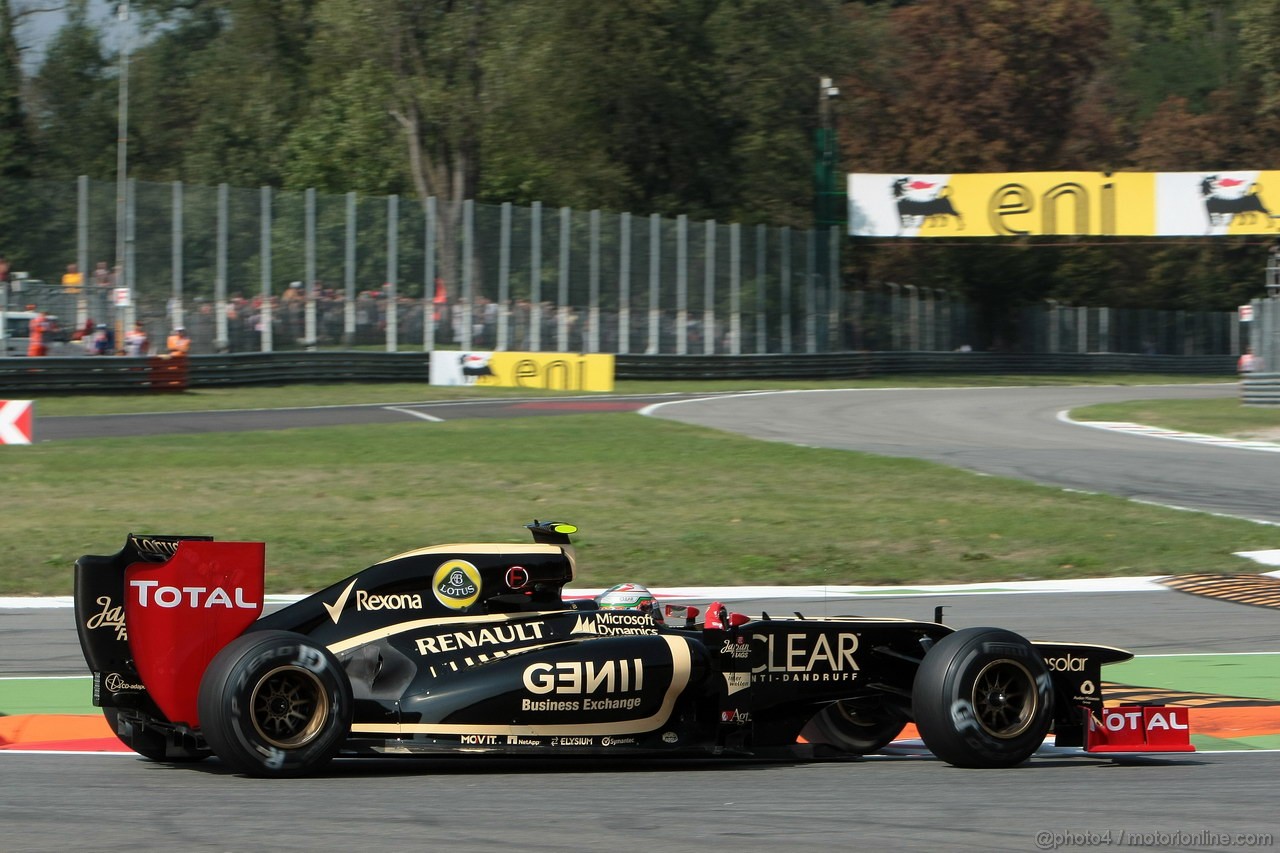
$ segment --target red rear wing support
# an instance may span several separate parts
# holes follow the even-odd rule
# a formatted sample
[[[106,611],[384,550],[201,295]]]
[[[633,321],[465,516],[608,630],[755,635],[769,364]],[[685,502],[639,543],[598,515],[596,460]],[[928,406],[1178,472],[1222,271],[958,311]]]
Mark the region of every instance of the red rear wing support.
[[[1186,707],[1139,705],[1122,705],[1102,709],[1101,717],[1091,714],[1088,709],[1082,709],[1086,719],[1086,734],[1085,749],[1086,753],[1124,753],[1195,752],[1190,742],[1190,709]]]
[[[196,705],[200,681],[210,661],[226,644],[239,635],[261,615],[264,597],[265,544],[256,542],[224,542],[191,540],[180,542],[173,557],[161,564],[138,562],[125,569],[125,617],[129,645],[144,686],[169,721],[196,727],[199,723]]]

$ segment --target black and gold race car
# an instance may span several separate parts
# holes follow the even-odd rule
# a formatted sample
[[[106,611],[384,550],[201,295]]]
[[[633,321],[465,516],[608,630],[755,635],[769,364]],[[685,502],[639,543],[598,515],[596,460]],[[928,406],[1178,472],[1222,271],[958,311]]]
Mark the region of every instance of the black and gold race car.
[[[1057,746],[1086,746],[1095,751],[1190,750],[1182,709],[1103,710],[1101,665],[1128,660],[1129,652],[1089,643],[1032,642],[1001,628],[952,629],[936,621],[850,617],[816,619],[751,617],[721,607],[618,610],[564,597],[575,570],[570,524],[533,522],[534,544],[454,544],[429,547],[394,556],[264,616],[264,544],[216,541],[208,537],[130,535],[118,554],[80,557],[75,566],[75,605],[80,642],[93,676],[94,699],[127,746],[156,761],[195,761],[213,755],[237,771],[256,776],[294,776],[315,772],[336,756],[426,756],[438,753],[771,756],[818,757],[867,754],[884,748],[912,721],[928,749],[953,765],[1002,768],[1023,763],[1053,730]]]

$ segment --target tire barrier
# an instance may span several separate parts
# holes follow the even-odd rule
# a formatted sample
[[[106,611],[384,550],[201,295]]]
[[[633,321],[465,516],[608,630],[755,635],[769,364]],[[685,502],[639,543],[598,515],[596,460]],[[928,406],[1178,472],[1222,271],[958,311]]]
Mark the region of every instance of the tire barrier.
[[[184,391],[189,385],[187,360],[153,356],[145,357],[53,357],[0,359],[0,388],[5,392],[43,393],[60,392],[93,393],[123,391]]]
[[[618,355],[615,359],[616,380],[735,379],[778,379],[867,378],[880,376],[942,374],[1025,375],[1135,373],[1229,375],[1235,374],[1235,357],[1228,355],[1186,356],[1126,354],[951,352],[848,352],[828,353],[694,356],[688,355]]]
[[[1243,405],[1250,406],[1280,406],[1280,373],[1254,373],[1241,378],[1241,397]]]

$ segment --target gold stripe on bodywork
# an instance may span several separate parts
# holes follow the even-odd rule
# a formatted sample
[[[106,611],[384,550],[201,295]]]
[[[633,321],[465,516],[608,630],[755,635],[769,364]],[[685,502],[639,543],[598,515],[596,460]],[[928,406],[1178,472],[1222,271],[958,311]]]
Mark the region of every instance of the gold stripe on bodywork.
[[[536,554],[558,556],[564,552],[561,546],[545,544],[477,543],[461,543],[429,546],[405,552],[382,560],[377,565],[416,556],[435,554],[448,554],[464,557],[469,554],[478,554],[504,556]]]

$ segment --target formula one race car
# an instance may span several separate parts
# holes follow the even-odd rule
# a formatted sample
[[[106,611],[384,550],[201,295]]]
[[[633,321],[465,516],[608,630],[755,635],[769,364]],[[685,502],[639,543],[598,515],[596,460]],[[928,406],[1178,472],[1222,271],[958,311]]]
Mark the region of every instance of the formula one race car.
[[[534,545],[456,544],[424,548],[389,558],[264,617],[264,544],[213,541],[208,537],[132,535],[114,556],[81,556],[75,567],[75,605],[80,642],[93,676],[93,697],[126,745],[157,762],[197,761],[212,754],[237,771],[256,776],[296,776],[316,771],[336,756],[424,756],[438,753],[793,756],[797,758],[867,754],[884,748],[912,721],[930,751],[952,764],[974,768],[1020,765],[1055,731],[1057,746],[1087,746],[1092,751],[1189,751],[1185,708],[1103,709],[1101,665],[1127,660],[1130,653],[1099,645],[1030,641],[996,627],[955,630],[935,622],[849,617],[810,619],[749,618],[713,603],[700,623],[697,608],[604,609],[593,600],[565,600],[562,589],[574,576],[573,525],[533,522]]]

